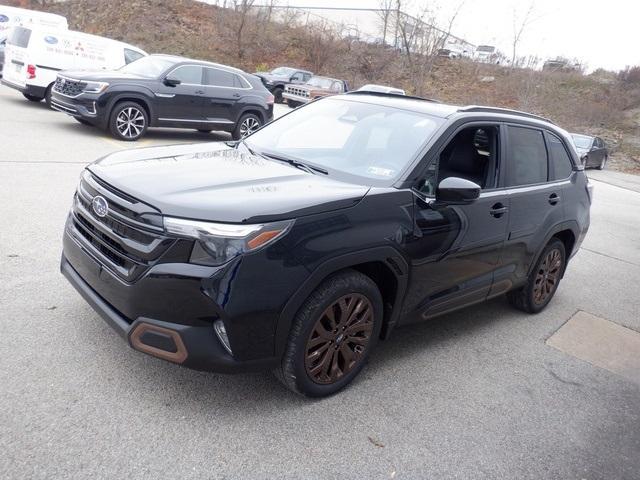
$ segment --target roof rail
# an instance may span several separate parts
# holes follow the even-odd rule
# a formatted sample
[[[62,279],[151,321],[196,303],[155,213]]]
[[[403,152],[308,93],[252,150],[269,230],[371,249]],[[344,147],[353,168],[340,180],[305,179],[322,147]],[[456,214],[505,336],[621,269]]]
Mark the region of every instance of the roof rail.
[[[530,118],[547,122],[555,125],[555,123],[549,119],[538,115],[526,112],[511,109],[496,107],[479,106],[475,105],[470,105],[458,109],[459,112],[474,112],[495,113],[508,114]]]
[[[354,90],[345,93],[348,95],[369,95],[386,97],[399,98],[409,99],[414,100],[419,100],[434,103],[442,103],[435,99],[426,98],[408,95],[402,95],[393,93],[381,92],[377,92],[362,90]]]

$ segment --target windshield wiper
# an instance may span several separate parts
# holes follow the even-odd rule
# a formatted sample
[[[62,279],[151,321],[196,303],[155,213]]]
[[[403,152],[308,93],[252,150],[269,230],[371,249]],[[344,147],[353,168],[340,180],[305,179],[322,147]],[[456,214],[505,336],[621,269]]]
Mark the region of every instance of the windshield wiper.
[[[259,155],[279,161],[284,162],[288,164],[312,174],[319,173],[326,175],[328,175],[328,171],[324,169],[298,161],[293,159],[280,156],[269,153],[259,153]]]

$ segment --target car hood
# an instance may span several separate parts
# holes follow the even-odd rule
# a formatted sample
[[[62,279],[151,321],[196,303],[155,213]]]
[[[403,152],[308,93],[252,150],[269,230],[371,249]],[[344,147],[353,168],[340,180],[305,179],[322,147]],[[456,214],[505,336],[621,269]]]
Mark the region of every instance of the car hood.
[[[268,72],[257,72],[253,74],[268,81],[284,81],[288,82],[290,78],[286,76],[274,75]]]
[[[75,71],[61,71],[59,74],[68,78],[84,81],[95,81],[106,82],[120,80],[129,80],[144,81],[151,82],[156,80],[151,78],[150,78],[118,71],[98,70],[99,71],[89,70],[79,70]]]
[[[158,209],[165,215],[202,220],[235,223],[253,223],[286,219],[350,207],[358,203],[368,191],[369,187],[336,181],[322,174],[312,174],[281,162],[241,152],[222,143],[163,146],[128,150],[112,154],[93,163],[87,168],[99,179],[137,199]]]

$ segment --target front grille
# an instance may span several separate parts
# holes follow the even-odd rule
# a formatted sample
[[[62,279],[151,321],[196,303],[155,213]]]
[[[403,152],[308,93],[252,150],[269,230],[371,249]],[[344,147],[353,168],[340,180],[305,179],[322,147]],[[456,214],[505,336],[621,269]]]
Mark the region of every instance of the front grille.
[[[161,258],[175,240],[164,235],[162,228],[154,223],[160,224],[159,212],[151,207],[123,194],[122,196],[114,194],[115,189],[106,189],[106,185],[90,174],[85,172],[77,191],[72,211],[72,221],[76,239],[82,244],[108,268],[123,279],[130,282],[134,281]],[[107,201],[109,209],[106,217],[98,217],[92,207],[93,198],[98,195],[104,197]]]
[[[299,96],[308,98],[309,96],[309,91],[305,89],[293,86],[286,86],[286,91],[291,94]]]
[[[70,97],[76,97],[80,95],[83,91],[86,86],[86,83],[80,81],[68,79],[64,77],[57,77],[56,81],[53,88],[54,91],[63,95]]]

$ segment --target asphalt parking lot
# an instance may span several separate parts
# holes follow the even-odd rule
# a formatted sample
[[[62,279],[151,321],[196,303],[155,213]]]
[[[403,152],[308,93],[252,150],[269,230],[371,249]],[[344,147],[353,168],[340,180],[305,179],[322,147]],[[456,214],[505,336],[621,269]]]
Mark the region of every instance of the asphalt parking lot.
[[[640,178],[606,171],[593,173],[596,190],[591,229],[581,251],[574,258],[554,300],[544,312],[534,317],[514,310],[502,298],[422,324],[396,330],[389,341],[379,344],[367,369],[341,394],[315,402],[288,393],[268,372],[235,376],[193,372],[132,351],[91,309],[58,272],[63,224],[82,168],[92,160],[119,149],[165,143],[212,141],[229,136],[183,131],[154,131],[135,145],[119,142],[62,114],[28,102],[7,87],[0,87],[0,477],[10,479],[117,478],[246,479],[279,478],[375,478],[637,479],[640,468],[640,384],[558,350],[545,342],[578,311],[584,311],[640,333]]]

